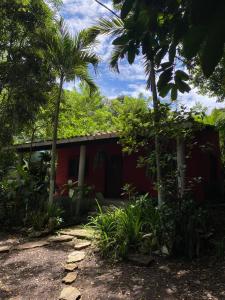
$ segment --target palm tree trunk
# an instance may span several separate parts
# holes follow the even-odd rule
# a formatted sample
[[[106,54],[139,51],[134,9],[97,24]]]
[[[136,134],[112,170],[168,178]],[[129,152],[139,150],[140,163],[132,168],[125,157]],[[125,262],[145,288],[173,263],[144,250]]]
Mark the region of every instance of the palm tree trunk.
[[[52,145],[51,156],[50,175],[49,195],[49,204],[51,204],[53,203],[53,199],[55,186],[55,175],[56,155],[56,148],[57,138],[58,124],[60,105],[62,92],[63,84],[63,76],[62,74],[60,78],[59,93],[56,102],[55,112],[53,128],[53,136]]]
[[[158,132],[159,114],[159,103],[157,93],[156,83],[155,72],[154,62],[155,61],[151,60],[150,73],[150,81],[152,93],[153,100],[154,116],[155,137],[155,144],[156,164],[157,179],[158,193],[158,206],[162,205],[164,201],[164,187],[162,177],[162,169],[160,159],[160,144]]]

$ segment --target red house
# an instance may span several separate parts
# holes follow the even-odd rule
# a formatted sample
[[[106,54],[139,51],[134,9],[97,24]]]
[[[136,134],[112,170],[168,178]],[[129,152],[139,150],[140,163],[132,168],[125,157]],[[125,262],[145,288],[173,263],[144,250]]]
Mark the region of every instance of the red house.
[[[137,168],[137,161],[140,154],[137,153],[129,155],[122,152],[122,148],[119,142],[119,136],[115,133],[102,133],[100,134],[57,140],[57,160],[56,185],[58,189],[62,189],[63,185],[69,182],[68,180],[78,181],[78,185],[86,184],[94,187],[94,190],[103,194],[105,198],[120,198],[122,187],[127,183],[134,185],[139,193],[148,193],[154,196],[156,195],[153,180],[147,173],[145,167]],[[196,132],[195,139],[198,142],[193,147],[186,161],[186,176],[188,182],[188,178],[201,178],[201,181],[197,183],[193,186],[193,192],[196,199],[200,200],[214,198],[209,200],[214,201],[219,195],[221,188],[221,180],[222,178],[220,156],[219,139],[217,131],[212,127],[207,126],[203,130]],[[32,146],[32,151],[48,150],[51,149],[51,140],[44,142],[34,142]],[[29,151],[31,146],[30,144],[17,145],[17,151],[22,152]],[[208,145],[207,150],[204,145]]]

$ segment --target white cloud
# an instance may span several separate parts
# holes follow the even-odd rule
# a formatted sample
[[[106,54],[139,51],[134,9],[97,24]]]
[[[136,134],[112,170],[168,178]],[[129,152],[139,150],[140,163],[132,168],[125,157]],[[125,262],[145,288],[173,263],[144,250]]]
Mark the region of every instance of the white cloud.
[[[179,103],[184,105],[188,108],[190,108],[194,106],[198,103],[199,103],[205,107],[207,108],[207,113],[212,113],[210,112],[214,109],[212,108],[224,108],[224,103],[219,103],[215,97],[210,97],[203,95],[198,94],[196,89],[192,89],[187,95],[187,93],[182,95],[182,94],[178,96],[178,101]]]

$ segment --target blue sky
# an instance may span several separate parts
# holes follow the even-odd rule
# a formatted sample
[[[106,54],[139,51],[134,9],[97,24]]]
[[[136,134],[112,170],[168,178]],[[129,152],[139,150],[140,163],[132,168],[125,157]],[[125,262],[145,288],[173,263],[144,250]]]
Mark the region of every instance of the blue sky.
[[[106,37],[100,37],[99,42],[96,48],[96,52],[100,56],[101,60],[98,70],[98,74],[94,78],[95,81],[101,89],[102,94],[110,98],[114,98],[120,95],[126,95],[137,96],[141,93],[147,96],[151,96],[151,93],[145,89],[145,78],[141,58],[138,58],[131,67],[125,60],[120,63],[120,73],[118,74],[109,69],[108,62],[112,47],[108,38]],[[93,0],[63,0],[63,5],[61,9],[61,13],[65,19],[71,32],[74,33],[80,30],[95,24],[99,17],[106,17],[109,13],[104,8],[100,6]],[[199,95],[196,90],[192,90],[189,94],[179,95],[179,102],[184,104],[188,107],[192,107],[198,102],[207,107],[209,112],[215,107],[224,107],[225,104],[217,103],[215,98],[210,98],[206,96]],[[74,86],[74,82],[70,82],[65,85],[66,88],[72,89]],[[107,6],[111,8],[111,0],[102,0]]]

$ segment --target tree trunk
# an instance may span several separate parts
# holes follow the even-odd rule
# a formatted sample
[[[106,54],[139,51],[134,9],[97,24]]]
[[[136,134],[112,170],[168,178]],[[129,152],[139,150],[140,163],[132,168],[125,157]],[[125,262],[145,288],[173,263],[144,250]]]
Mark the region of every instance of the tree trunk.
[[[160,144],[158,132],[159,114],[159,102],[157,94],[156,84],[155,73],[154,62],[152,59],[151,64],[150,75],[150,79],[152,94],[153,99],[154,117],[155,137],[155,144],[156,164],[157,179],[158,199],[158,206],[162,205],[164,201],[164,187],[162,177],[162,171],[160,159],[160,152],[161,152],[160,148]]]
[[[30,166],[32,154],[32,151],[34,139],[36,130],[36,129],[35,125],[32,131],[31,140],[30,149],[28,163],[29,168]]]
[[[185,189],[185,151],[184,142],[183,138],[178,136],[177,139],[177,174],[178,192],[178,198],[181,199],[183,198]]]
[[[52,144],[51,157],[50,172],[50,176],[49,195],[49,204],[51,204],[53,203],[53,199],[55,186],[55,175],[56,155],[56,150],[57,138],[58,124],[60,105],[62,92],[63,84],[63,76],[62,74],[60,78],[59,93],[56,102],[55,112],[53,128],[53,137]]]

